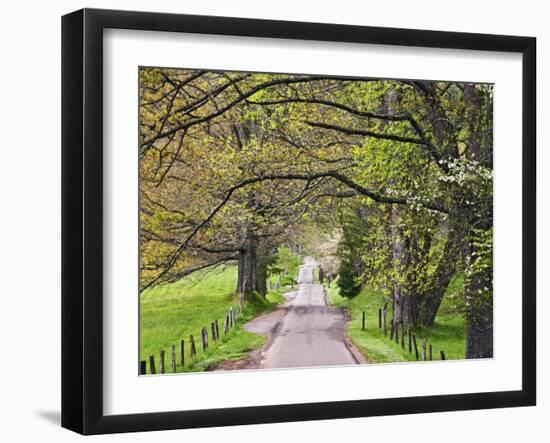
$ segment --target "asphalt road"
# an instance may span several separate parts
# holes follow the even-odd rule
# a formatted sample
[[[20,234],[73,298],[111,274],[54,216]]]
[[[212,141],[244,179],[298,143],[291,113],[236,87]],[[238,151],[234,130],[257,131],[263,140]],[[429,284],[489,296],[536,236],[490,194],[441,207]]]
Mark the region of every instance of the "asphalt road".
[[[358,364],[346,343],[345,336],[345,317],[339,308],[327,306],[323,288],[320,284],[313,284],[313,270],[317,265],[312,257],[306,257],[303,265],[300,269],[298,282],[299,286],[298,291],[290,295],[289,299],[277,314],[261,317],[249,323],[247,329],[252,332],[269,333],[269,340],[262,353],[259,368],[279,368],[348,365]]]

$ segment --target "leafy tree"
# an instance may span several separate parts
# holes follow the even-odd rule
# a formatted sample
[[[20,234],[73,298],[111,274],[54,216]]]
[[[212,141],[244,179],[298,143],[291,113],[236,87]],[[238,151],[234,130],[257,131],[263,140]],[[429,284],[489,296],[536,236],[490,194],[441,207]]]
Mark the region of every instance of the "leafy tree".
[[[231,261],[239,263],[239,286],[247,292],[257,289],[267,262],[266,254],[285,242],[295,241],[296,228],[301,222],[339,224],[326,211],[336,205],[353,209],[360,205],[371,209],[359,217],[369,222],[363,242],[353,253],[362,257],[366,277],[391,289],[395,305],[405,312],[407,301],[415,300],[414,319],[428,324],[434,318],[446,288],[457,269],[464,271],[465,316],[468,326],[467,357],[492,357],[492,348],[492,180],[492,85],[449,82],[361,79],[337,79],[321,76],[222,72],[143,68],[140,73],[141,273],[142,288],[179,278],[198,269]]]

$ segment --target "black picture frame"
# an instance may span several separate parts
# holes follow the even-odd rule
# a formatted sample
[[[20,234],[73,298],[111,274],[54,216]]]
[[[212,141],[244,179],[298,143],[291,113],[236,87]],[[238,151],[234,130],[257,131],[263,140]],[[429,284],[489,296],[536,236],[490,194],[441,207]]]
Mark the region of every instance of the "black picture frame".
[[[384,28],[220,17],[83,9],[64,16],[62,20],[62,426],[83,434],[95,434],[294,421],[524,406],[536,404],[536,89],[536,38],[524,37]],[[117,415],[103,415],[103,301],[102,297],[103,241],[103,150],[102,146],[103,128],[103,30],[108,28],[309,40],[505,52],[522,54],[523,77],[522,86],[523,225],[522,230],[522,390],[512,391],[313,403]]]

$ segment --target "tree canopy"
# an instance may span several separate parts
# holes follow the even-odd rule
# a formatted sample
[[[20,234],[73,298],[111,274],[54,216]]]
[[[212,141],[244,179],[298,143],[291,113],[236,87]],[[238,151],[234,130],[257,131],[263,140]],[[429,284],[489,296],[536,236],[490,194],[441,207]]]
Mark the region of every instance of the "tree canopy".
[[[173,281],[195,271],[229,262],[239,263],[239,292],[265,291],[265,273],[274,250],[281,245],[298,244],[312,226],[339,238],[340,267],[347,268],[350,288],[369,282],[391,292],[395,321],[432,325],[446,288],[455,273],[464,273],[464,314],[468,323],[468,357],[492,357],[492,121],[493,85],[451,82],[327,77],[300,75],[140,68],[140,180],[141,290],[161,283]]]

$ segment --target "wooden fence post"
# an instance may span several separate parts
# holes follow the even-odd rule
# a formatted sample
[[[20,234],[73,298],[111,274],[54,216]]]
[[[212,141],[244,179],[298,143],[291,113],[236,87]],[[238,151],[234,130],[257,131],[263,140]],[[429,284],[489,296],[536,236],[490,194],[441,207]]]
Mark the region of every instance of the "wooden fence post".
[[[145,361],[140,361],[140,375],[146,375],[146,361],[144,360]]]
[[[160,352],[160,365],[159,363],[160,369],[160,373],[163,374],[165,373],[165,352],[166,351],[162,350]]]
[[[405,335],[404,322],[402,322],[401,325],[401,346],[404,350],[405,348],[405,341],[404,337]]]
[[[365,311],[362,311],[362,329],[364,332],[365,328]]]
[[[185,365],[185,343],[183,339],[181,341],[181,363],[182,369]]]
[[[426,352],[426,339],[423,339],[422,342],[422,361],[426,361],[427,357]]]
[[[211,324],[211,334],[212,340],[213,342],[217,340],[215,325],[214,321],[212,321]]]
[[[196,356],[196,348],[193,335],[190,335],[189,342],[189,353],[191,359],[195,354]]]
[[[419,353],[417,345],[416,336],[413,332],[412,337],[413,343],[415,351],[415,355],[417,362],[419,359]]]
[[[172,345],[171,348],[171,362],[172,372],[175,373],[176,373],[176,352],[175,345]]]
[[[429,344],[428,349],[428,357],[429,361],[432,361],[432,356],[433,358],[432,351],[432,346],[433,345]]]
[[[440,351],[440,356],[441,360],[446,360],[445,354],[444,351]]]
[[[149,358],[150,364],[150,373],[152,374],[156,374],[156,369],[155,365],[154,356],[150,356]]]
[[[219,323],[217,319],[214,321],[215,327],[217,340],[219,340],[220,336],[219,331]]]
[[[228,313],[226,312],[224,319],[224,334],[227,334],[229,327],[228,321],[229,323],[228,317]]]
[[[393,317],[390,321],[390,341],[393,341],[394,333],[394,322]]]
[[[207,349],[208,345],[208,332],[206,327],[203,327],[201,330],[202,348],[203,352]]]
[[[387,324],[386,326],[387,320],[387,311],[385,307],[384,307],[383,311],[383,315],[382,319],[383,325],[384,336],[387,336]]]
[[[408,329],[408,352],[411,353],[412,351],[412,331],[410,327]]]
[[[378,321],[379,329],[382,329],[382,310],[380,307],[378,310]]]

